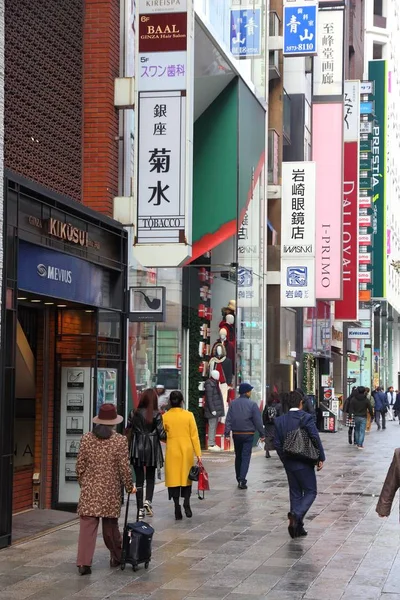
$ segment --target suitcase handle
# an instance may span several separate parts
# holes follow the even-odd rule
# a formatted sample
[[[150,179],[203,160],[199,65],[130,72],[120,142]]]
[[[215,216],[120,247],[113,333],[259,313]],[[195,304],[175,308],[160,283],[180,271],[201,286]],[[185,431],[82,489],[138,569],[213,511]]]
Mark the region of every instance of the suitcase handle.
[[[129,509],[130,495],[132,494],[128,493],[126,503],[125,519],[124,524],[124,532],[126,529],[128,518]]]

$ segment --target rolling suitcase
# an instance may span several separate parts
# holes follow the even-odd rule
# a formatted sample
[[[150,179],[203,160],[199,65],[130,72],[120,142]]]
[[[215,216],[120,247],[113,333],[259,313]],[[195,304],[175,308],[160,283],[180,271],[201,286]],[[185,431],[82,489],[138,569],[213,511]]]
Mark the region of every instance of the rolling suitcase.
[[[128,494],[126,505],[126,510],[123,535],[121,562],[121,570],[124,570],[127,563],[132,565],[135,572],[140,564],[143,564],[147,570],[151,559],[152,539],[154,534],[154,529],[149,524],[142,521],[134,523],[128,523],[128,518],[130,494]]]

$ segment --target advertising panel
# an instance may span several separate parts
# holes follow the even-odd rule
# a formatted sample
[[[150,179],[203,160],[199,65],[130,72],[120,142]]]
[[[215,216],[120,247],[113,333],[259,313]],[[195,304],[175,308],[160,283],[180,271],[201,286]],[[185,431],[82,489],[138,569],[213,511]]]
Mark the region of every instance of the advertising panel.
[[[318,55],[314,58],[313,81],[313,97],[324,97],[341,96],[343,93],[343,64],[344,30],[344,9],[320,9],[318,13],[317,36],[317,41]]]
[[[244,8],[242,9],[231,9],[231,16],[230,50],[234,56],[240,58],[255,57],[260,56],[262,51],[261,42],[262,27],[261,18],[261,8]]]
[[[373,261],[374,267],[372,296],[378,298],[386,296],[386,267],[387,257],[386,193],[386,153],[387,93],[387,62],[383,60],[369,61],[369,78],[374,84],[375,117],[372,133],[373,137],[372,152],[373,156],[372,175],[373,219]]]
[[[321,104],[314,103],[312,108],[313,118],[313,133],[312,137],[313,151],[313,158],[316,164],[316,293],[318,299],[331,300],[341,299],[342,289],[343,256],[342,251],[343,178],[343,106],[342,102]]]
[[[310,307],[315,306],[315,183],[316,175],[314,162],[283,162],[282,167],[282,198],[281,221],[281,306],[288,307]]]
[[[358,235],[359,219],[358,195],[359,165],[359,128],[360,118],[359,114],[360,94],[360,83],[356,81],[346,81],[344,88],[344,174],[343,197],[343,287],[342,292],[343,298],[335,303],[335,317],[341,321],[358,321]]]

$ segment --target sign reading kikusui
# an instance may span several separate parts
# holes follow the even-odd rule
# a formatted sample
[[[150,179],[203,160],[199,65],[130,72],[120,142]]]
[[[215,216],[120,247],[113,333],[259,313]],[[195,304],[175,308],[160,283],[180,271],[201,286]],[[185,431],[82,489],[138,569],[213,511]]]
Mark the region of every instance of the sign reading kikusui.
[[[315,192],[315,162],[291,162],[282,164],[282,198],[281,221],[281,305],[287,307],[311,307],[315,305],[315,212],[316,207]]]

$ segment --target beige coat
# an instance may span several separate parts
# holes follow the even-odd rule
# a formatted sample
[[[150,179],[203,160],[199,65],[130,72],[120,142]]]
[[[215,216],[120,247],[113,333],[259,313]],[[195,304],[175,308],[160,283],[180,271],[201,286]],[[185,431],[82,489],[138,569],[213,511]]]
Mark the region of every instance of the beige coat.
[[[109,439],[100,439],[92,433],[87,433],[82,437],[76,466],[76,471],[81,490],[78,508],[78,515],[83,516],[116,518],[120,517],[121,503],[121,486],[123,485],[128,493],[133,487],[128,448],[128,442],[126,437],[113,432]]]
[[[171,408],[163,417],[164,426],[167,436],[165,464],[165,483],[166,487],[178,487],[191,485],[192,482],[188,479],[189,472],[194,463],[194,456],[201,456],[201,450],[197,427],[193,413],[181,408]]]

